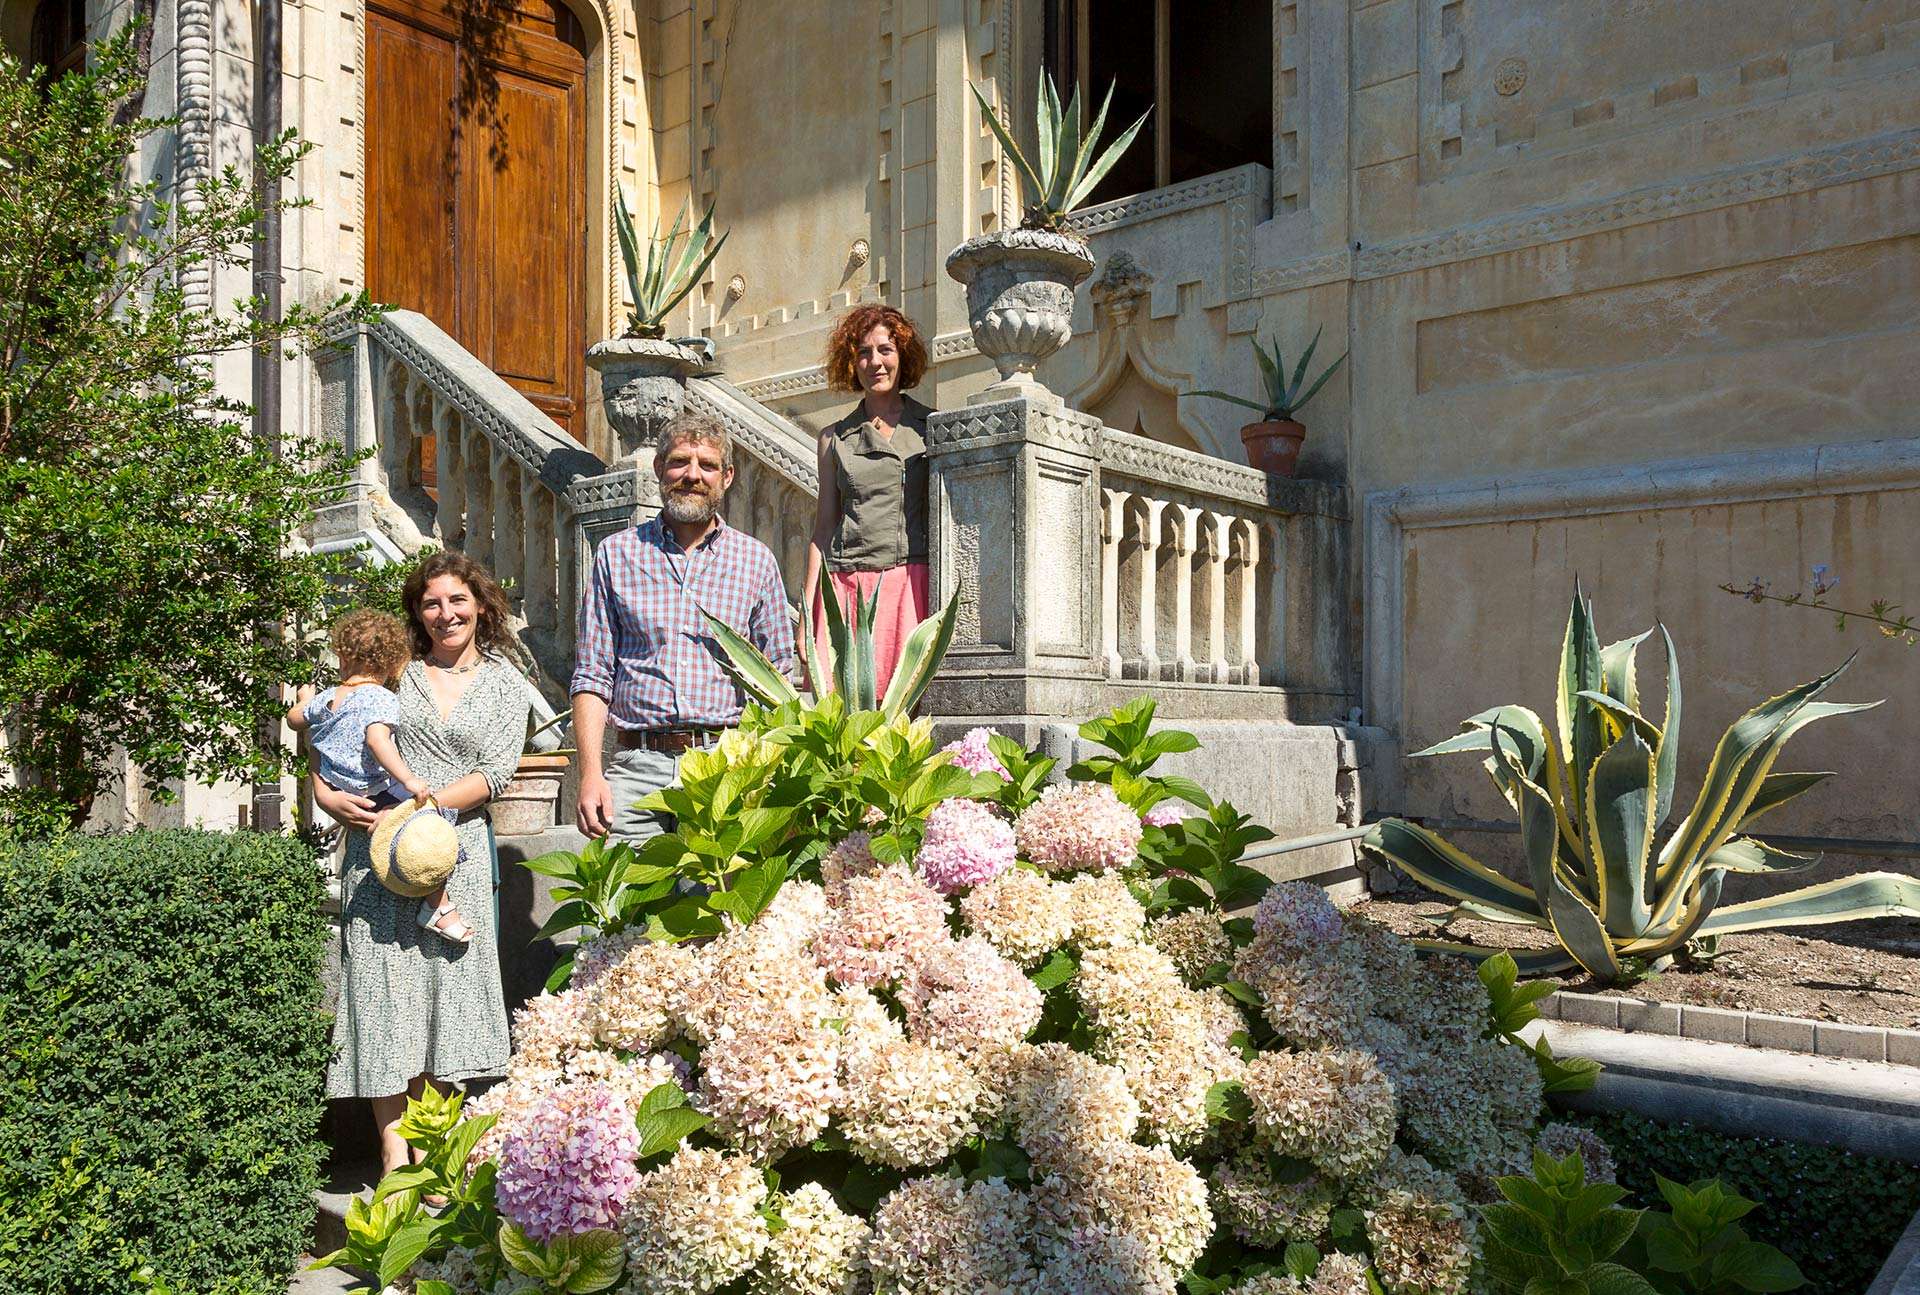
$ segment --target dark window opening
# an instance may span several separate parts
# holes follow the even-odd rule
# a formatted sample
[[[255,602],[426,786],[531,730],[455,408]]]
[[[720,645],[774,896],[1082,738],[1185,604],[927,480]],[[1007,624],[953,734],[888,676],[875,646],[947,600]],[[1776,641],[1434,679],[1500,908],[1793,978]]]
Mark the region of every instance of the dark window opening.
[[[1127,153],[1095,191],[1090,202],[1104,202],[1254,162],[1272,166],[1273,38],[1272,0],[1066,0],[1047,0],[1042,61],[1064,96],[1078,85],[1089,124],[1110,84],[1114,87],[1107,132],[1109,137],[1151,107],[1153,114]]]
[[[33,64],[47,68],[50,78],[57,78],[84,63],[86,54],[86,0],[41,0],[34,13],[30,39],[30,59]]]

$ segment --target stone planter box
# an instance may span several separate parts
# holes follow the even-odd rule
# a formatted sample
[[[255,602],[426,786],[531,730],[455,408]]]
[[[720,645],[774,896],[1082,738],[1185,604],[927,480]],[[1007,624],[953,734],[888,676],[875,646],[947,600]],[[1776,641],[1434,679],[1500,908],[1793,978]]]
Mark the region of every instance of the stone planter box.
[[[514,777],[491,803],[489,811],[496,836],[523,836],[544,832],[556,824],[556,803],[571,757],[565,754],[524,754]]]

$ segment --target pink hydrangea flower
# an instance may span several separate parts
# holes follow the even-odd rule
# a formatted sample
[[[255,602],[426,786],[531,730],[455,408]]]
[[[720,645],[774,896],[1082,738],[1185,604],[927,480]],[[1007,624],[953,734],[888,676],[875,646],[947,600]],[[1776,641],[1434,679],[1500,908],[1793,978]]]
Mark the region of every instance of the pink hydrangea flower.
[[[1014,865],[1016,854],[1014,829],[983,803],[963,798],[951,798],[934,807],[927,817],[922,845],[917,857],[920,873],[930,885],[945,895],[984,883]]]
[[[904,865],[894,864],[868,876],[852,878],[816,938],[812,952],[817,962],[838,985],[874,986],[896,981],[948,938],[945,900]]]
[[[1015,825],[1018,848],[1030,860],[1052,874],[1125,867],[1135,860],[1143,830],[1141,820],[1105,783],[1084,782],[1048,787],[1034,804],[1021,814]]]
[[[1193,817],[1194,811],[1185,803],[1175,800],[1165,800],[1151,807],[1143,817],[1143,825],[1151,827],[1166,827]]]
[[[616,1226],[639,1177],[635,1164],[641,1138],[629,1103],[600,1082],[558,1087],[545,1094],[502,1140],[496,1197],[500,1211],[528,1235],[544,1243],[556,1237]]]
[[[1004,779],[1010,778],[1009,772],[992,751],[989,744],[991,730],[983,726],[971,729],[959,739],[942,749],[952,754],[955,765],[972,773],[992,772]]]

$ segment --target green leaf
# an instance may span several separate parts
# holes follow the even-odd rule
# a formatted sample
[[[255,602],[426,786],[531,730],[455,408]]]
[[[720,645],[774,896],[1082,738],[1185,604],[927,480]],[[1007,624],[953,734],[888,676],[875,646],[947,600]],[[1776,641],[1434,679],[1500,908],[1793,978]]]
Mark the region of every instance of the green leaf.
[[[979,105],[982,117],[1000,143],[1002,148],[1027,186],[1029,194],[1036,202],[1043,201],[1046,194],[1045,184],[977,85],[969,81],[969,88]]]
[[[593,910],[585,901],[573,900],[561,905],[531,938],[534,942],[550,939],[563,932],[592,924]]]
[[[437,1279],[418,1279],[413,1284],[414,1295],[457,1295],[455,1288],[448,1283]]]
[[[710,1117],[685,1107],[681,1107],[652,1114],[638,1121],[641,1139],[638,1157],[643,1160],[666,1153],[678,1147],[686,1137],[711,1123]]]
[[[1714,1256],[1711,1271],[1716,1282],[1727,1283],[1751,1292],[1781,1292],[1795,1289],[1806,1284],[1806,1279],[1792,1258],[1770,1245],[1742,1237]]]
[[[643,1098],[636,1112],[636,1119],[642,1119],[686,1106],[688,1102],[687,1093],[676,1083],[669,1081],[653,1087]]]
[[[1217,1082],[1208,1088],[1205,1097],[1205,1110],[1210,1123],[1243,1123],[1252,1115],[1252,1104],[1242,1084],[1236,1080]]]
[[[1065,984],[1078,973],[1078,964],[1069,952],[1063,949],[1054,951],[1042,966],[1029,973],[1029,977],[1035,986],[1044,992]]]
[[[1615,1263],[1607,1262],[1594,1265],[1585,1275],[1585,1282],[1592,1295],[1660,1295],[1659,1291],[1643,1277],[1631,1269]]]
[[[515,1270],[527,1276],[544,1280],[552,1275],[549,1257],[539,1243],[526,1236],[518,1226],[509,1221],[502,1220],[496,1239],[496,1243],[502,1255]]]
[[[799,697],[798,691],[786,677],[758,647],[702,606],[701,611],[710,632],[721,647],[723,654],[722,667],[749,696],[766,705],[776,706]]]
[[[567,1295],[592,1295],[610,1289],[619,1281],[625,1270],[626,1252],[623,1239],[619,1233],[608,1229],[596,1229],[571,1237],[571,1256],[574,1267],[572,1274],[564,1281]]]
[[[561,850],[547,853],[530,860],[522,861],[519,866],[538,874],[561,879],[571,880],[580,876],[581,858],[577,853]]]
[[[383,1285],[391,1285],[404,1275],[434,1242],[435,1236],[443,1221],[437,1218],[426,1218],[409,1223],[397,1230],[387,1242],[380,1259],[378,1274]]]
[[[425,1164],[409,1164],[397,1168],[385,1175],[374,1188],[373,1199],[378,1202],[403,1191],[416,1190],[434,1185],[439,1178],[435,1168]]]
[[[1430,831],[1396,818],[1378,822],[1360,844],[1367,850],[1429,888],[1458,899],[1469,899],[1522,918],[1543,919],[1545,915],[1534,893],[1460,851]]]
[[[1598,902],[1602,922],[1610,935],[1620,939],[1637,938],[1645,933],[1650,919],[1647,878],[1652,859],[1655,818],[1654,782],[1656,755],[1637,732],[1630,731],[1601,754],[1587,781],[1586,811],[1592,874],[1598,885]]]
[[[1865,920],[1878,917],[1920,917],[1920,878],[1888,873],[1869,873],[1843,878],[1798,890],[1720,907],[1700,924],[1697,934],[1706,935],[1792,926]]]
[[[559,992],[567,987],[571,980],[575,954],[570,948],[559,959],[544,983],[544,989],[549,992]]]
[[[1317,1269],[1321,1259],[1319,1251],[1313,1245],[1303,1242],[1294,1242],[1287,1245],[1283,1257],[1283,1264],[1288,1274],[1297,1280],[1304,1282],[1311,1278]]]

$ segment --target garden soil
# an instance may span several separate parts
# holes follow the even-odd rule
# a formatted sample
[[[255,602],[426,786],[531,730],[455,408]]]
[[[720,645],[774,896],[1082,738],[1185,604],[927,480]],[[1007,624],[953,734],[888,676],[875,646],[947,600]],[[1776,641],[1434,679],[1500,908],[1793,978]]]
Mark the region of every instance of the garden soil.
[[[1556,976],[1566,990],[1768,1013],[1870,1026],[1920,1029],[1920,919],[1888,918],[1868,922],[1732,935],[1722,939],[1719,957],[1698,968],[1675,967],[1628,987],[1602,988],[1578,970]],[[1438,927],[1427,919],[1442,916],[1452,908],[1448,902],[1397,897],[1365,900],[1355,911],[1403,935],[1442,938],[1516,949],[1550,946],[1552,936],[1530,928],[1465,919]]]

